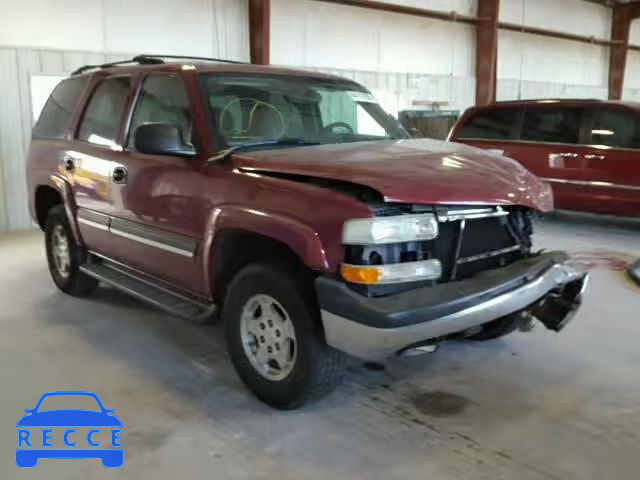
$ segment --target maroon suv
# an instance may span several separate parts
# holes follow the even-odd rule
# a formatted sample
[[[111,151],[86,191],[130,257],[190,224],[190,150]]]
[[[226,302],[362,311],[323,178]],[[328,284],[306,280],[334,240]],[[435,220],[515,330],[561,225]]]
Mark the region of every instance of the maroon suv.
[[[200,322],[212,321],[220,309],[231,359],[243,381],[259,398],[279,408],[292,408],[330,391],[340,378],[346,353],[368,360],[432,351],[438,342],[452,336],[485,340],[530,327],[535,318],[558,332],[579,308],[587,274],[569,265],[565,253],[532,251],[532,216],[552,208],[550,189],[513,160],[474,148],[436,141],[411,139],[395,119],[384,112],[365,88],[347,79],[314,73],[230,63],[165,62],[159,57],[142,56],[125,63],[82,68],[55,88],[35,127],[28,166],[31,212],[45,233],[48,262],[53,280],[62,291],[76,296],[90,293],[103,281],[167,311]]]

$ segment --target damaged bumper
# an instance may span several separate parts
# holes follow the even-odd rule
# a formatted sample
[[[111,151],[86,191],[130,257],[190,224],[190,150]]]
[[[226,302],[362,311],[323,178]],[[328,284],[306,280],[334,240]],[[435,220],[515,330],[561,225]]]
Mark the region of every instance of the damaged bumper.
[[[380,360],[409,348],[449,335],[471,329],[505,316],[528,312],[550,329],[559,332],[572,318],[581,304],[588,278],[587,273],[569,264],[567,255],[562,252],[551,252],[514,263],[504,268],[488,271],[467,280],[421,288],[385,297],[369,298],[352,291],[343,282],[320,276],[315,282],[320,305],[326,341],[334,348],[363,359]]]

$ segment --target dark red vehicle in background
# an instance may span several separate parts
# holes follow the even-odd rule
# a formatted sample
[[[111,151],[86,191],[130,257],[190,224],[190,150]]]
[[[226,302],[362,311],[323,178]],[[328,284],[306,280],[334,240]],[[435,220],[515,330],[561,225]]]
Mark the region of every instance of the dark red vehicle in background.
[[[87,295],[102,281],[174,314],[201,322],[211,320],[221,308],[230,356],[241,378],[258,397],[279,408],[293,408],[330,391],[338,382],[344,367],[344,353],[375,361],[392,355],[424,353],[449,336],[486,340],[530,327],[534,319],[559,332],[579,309],[587,275],[570,264],[564,252],[536,252],[532,247],[532,215],[552,209],[550,189],[513,160],[470,147],[444,142],[410,139],[402,127],[381,109],[366,89],[350,80],[315,73],[247,65],[186,62],[166,63],[159,57],[144,56],[125,63],[82,68],[54,90],[34,128],[28,168],[31,214],[45,232],[48,265],[55,284],[68,295]]]
[[[500,102],[491,105],[471,108],[464,113],[452,130],[449,140],[491,150],[516,160],[537,176],[552,185],[556,208],[640,217],[640,104],[593,100],[532,100],[528,101]]]

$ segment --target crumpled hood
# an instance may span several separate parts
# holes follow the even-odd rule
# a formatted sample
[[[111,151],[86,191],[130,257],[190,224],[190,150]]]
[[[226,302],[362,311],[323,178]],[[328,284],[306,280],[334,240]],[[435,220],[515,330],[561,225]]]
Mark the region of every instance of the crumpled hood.
[[[286,173],[341,180],[368,186],[380,192],[387,202],[462,205],[483,204],[503,205],[516,204],[547,212],[553,208],[551,189],[514,160],[481,149],[459,144],[426,139],[408,139],[381,141],[348,143],[276,149],[239,153],[233,156],[234,166],[243,170]]]

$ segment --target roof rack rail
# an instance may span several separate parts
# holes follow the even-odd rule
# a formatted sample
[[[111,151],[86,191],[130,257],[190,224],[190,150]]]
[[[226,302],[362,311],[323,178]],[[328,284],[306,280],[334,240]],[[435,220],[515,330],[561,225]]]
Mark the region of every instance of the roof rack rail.
[[[225,63],[238,64],[246,64],[246,62],[207,57],[171,55],[153,55],[143,54],[135,56],[131,59],[127,60],[104,63],[105,64],[87,65],[83,66],[73,71],[71,75],[77,75],[93,69],[103,69],[121,65],[132,64],[147,65],[162,64],[167,63],[162,59],[173,59],[196,60]]]
[[[146,58],[148,57],[140,55],[128,60],[127,60],[104,63],[105,64],[87,65],[83,66],[73,71],[71,75],[77,75],[85,72],[89,70],[98,69],[103,69],[112,67],[117,66],[129,64],[160,64],[164,63],[161,59],[151,58],[153,57]]]
[[[225,63],[236,64],[247,64],[247,62],[210,57],[192,56],[184,55],[180,55],[146,54],[141,54],[133,59],[156,59],[161,60],[166,58],[167,59],[200,60],[204,61]]]

